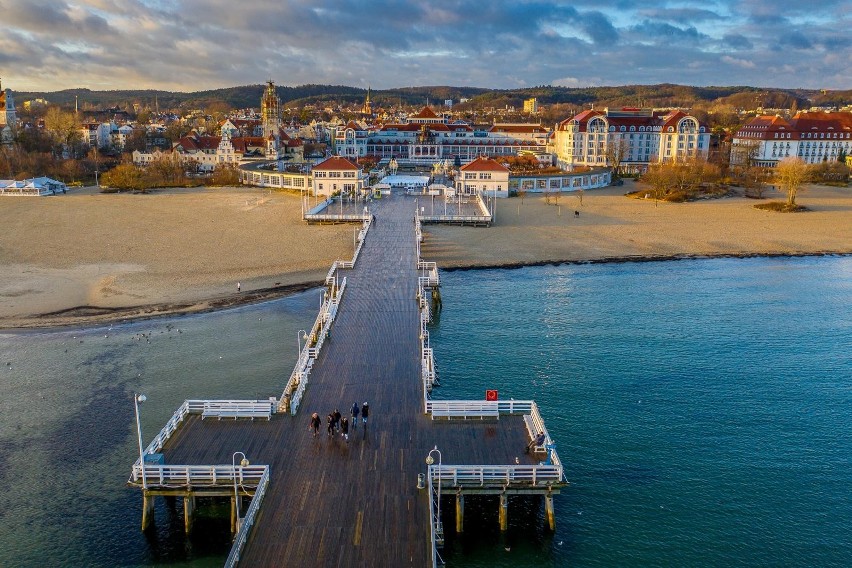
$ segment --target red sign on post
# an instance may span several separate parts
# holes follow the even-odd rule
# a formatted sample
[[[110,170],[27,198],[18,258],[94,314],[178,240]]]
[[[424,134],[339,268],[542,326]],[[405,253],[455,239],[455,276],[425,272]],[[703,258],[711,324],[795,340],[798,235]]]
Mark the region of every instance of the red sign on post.
[[[490,390],[486,390],[486,401],[497,401],[498,399],[498,391],[496,390],[488,389]]]

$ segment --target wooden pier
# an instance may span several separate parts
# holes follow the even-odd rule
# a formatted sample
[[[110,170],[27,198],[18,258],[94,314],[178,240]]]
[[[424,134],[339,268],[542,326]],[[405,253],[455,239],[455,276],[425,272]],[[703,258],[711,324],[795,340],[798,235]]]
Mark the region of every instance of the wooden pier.
[[[145,451],[145,462],[134,464],[129,483],[144,490],[143,529],[151,522],[153,499],[158,495],[183,497],[187,531],[191,529],[195,498],[201,495],[231,497],[235,543],[226,565],[263,566],[435,566],[444,537],[438,507],[448,503],[456,505],[456,530],[462,531],[465,495],[492,494],[500,495],[500,526],[507,528],[506,506],[510,495],[542,495],[553,528],[553,496],[565,485],[562,466],[550,438],[528,455],[524,450],[535,433],[547,430],[533,401],[444,401],[431,399],[436,371],[428,336],[432,291],[439,284],[436,266],[419,260],[420,225],[411,199],[395,196],[378,202],[364,219],[355,260],[335,263],[329,274],[326,300],[289,380],[282,380],[283,394],[268,401],[186,401]],[[347,417],[354,402],[361,406],[366,400],[370,408],[369,422],[350,430],[348,443],[340,434],[327,437],[324,416],[336,409]],[[308,429],[309,416],[316,411],[324,421],[316,438]]]

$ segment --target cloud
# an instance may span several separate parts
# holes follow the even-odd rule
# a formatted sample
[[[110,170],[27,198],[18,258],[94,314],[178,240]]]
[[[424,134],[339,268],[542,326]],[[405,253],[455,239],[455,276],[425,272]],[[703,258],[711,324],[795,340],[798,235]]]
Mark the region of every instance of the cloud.
[[[596,0],[574,0],[570,5],[541,0],[517,0],[511,3],[458,0],[442,4],[393,0],[257,0],[236,4],[231,0],[0,0],[0,73],[6,85],[19,90],[52,90],[84,86],[92,88],[156,88],[196,90],[261,82],[270,77],[280,84],[330,83],[385,88],[413,85],[465,85],[500,88],[553,83],[566,85],[660,83],[776,85],[787,76],[754,72],[790,66],[798,86],[847,87],[852,81],[850,66],[831,64],[825,55],[850,49],[848,0],[826,0],[817,6],[796,0],[719,0],[697,7],[660,0],[626,0],[604,5]]]
[[[721,57],[721,61],[728,64],[740,67],[746,69],[753,69],[757,66],[752,62],[748,60],[744,59],[739,59],[726,55]]]

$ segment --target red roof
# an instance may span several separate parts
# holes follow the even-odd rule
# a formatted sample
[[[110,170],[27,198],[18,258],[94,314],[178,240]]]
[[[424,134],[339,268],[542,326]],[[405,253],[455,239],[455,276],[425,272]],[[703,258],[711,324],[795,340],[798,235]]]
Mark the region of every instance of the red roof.
[[[222,138],[218,136],[210,136],[188,135],[179,139],[178,144],[184,148],[184,150],[215,150],[218,146]]]
[[[460,168],[461,171],[486,171],[508,173],[509,169],[491,158],[479,157],[477,159],[465,165]]]
[[[410,117],[410,118],[423,119],[435,119],[439,118],[428,106],[424,106],[422,110],[417,114]]]
[[[345,170],[359,170],[360,168],[345,158],[337,156],[333,156],[312,167],[313,170],[332,170],[336,171]]]

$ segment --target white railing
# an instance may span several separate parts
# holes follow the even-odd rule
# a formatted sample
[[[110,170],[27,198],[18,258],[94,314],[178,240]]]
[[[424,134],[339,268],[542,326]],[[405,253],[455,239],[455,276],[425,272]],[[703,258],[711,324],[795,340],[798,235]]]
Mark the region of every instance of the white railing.
[[[296,365],[284,389],[279,405],[279,411],[284,411],[289,401],[289,410],[291,414],[295,415],[307,384],[312,367],[318,356],[336,316],[348,280],[344,277],[336,290],[332,287],[332,293],[325,299],[297,360]]]
[[[431,466],[429,470],[433,483],[437,483],[439,475],[441,487],[457,487],[467,485],[500,485],[504,486],[512,484],[531,485],[544,485],[562,482],[562,465],[512,465],[451,465]]]
[[[429,223],[469,223],[473,224],[484,223],[489,223],[493,220],[491,215],[421,215],[420,219],[424,222]]]
[[[432,568],[436,568],[439,560],[443,566],[444,563],[439,554],[437,549],[438,543],[438,534],[443,538],[443,529],[442,522],[436,511],[436,500],[441,499],[440,491],[436,491],[432,480],[436,478],[432,473],[433,466],[429,466],[429,471],[428,488],[430,496],[429,503],[430,525],[430,532],[432,548],[431,554],[432,564]]]
[[[202,414],[202,419],[211,417],[220,418],[265,418],[270,419],[275,409],[275,399],[260,401],[205,401]]]
[[[149,488],[178,488],[189,487],[196,488],[224,487],[233,486],[235,479],[237,484],[254,486],[258,484],[267,467],[260,465],[256,466],[208,465],[162,465],[151,463],[146,463],[144,469],[145,485]],[[143,477],[142,468],[137,462],[133,468],[129,482],[141,485]]]
[[[225,568],[232,568],[239,562],[241,553],[254,522],[267,488],[269,481],[269,468],[264,465],[264,472],[260,479],[248,509],[242,521],[239,526],[230,552],[225,564]]]

